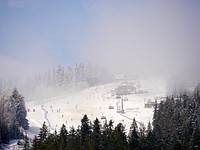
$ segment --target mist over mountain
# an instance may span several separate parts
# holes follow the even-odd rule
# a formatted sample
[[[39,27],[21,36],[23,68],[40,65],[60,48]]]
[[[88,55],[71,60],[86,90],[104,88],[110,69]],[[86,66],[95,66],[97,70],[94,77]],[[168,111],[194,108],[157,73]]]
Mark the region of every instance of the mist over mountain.
[[[200,63],[199,59],[200,53],[200,0],[150,0],[75,0],[0,0],[0,149],[26,149],[119,149],[198,149],[200,136]]]
[[[200,2],[195,0],[189,1],[161,1],[155,0],[150,2],[146,1],[102,1],[98,1],[94,2],[90,0],[82,2],[64,1],[60,3],[38,0],[33,2],[22,0],[14,0],[4,1],[0,1],[1,13],[0,18],[1,24],[0,33],[0,64],[1,78],[16,77],[26,77],[61,64],[65,66],[71,66],[78,63],[101,65],[117,72],[126,72],[147,74],[165,72],[185,74],[185,72],[191,72],[191,74],[200,70],[199,61],[199,40],[200,32],[199,28],[200,24],[199,10]]]

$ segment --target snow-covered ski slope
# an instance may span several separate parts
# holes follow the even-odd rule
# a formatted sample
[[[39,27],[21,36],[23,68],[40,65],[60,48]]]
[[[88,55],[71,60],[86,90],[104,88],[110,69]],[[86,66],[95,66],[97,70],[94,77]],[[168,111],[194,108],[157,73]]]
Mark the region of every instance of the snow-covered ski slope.
[[[64,123],[68,129],[73,125],[76,129],[81,123],[81,119],[85,113],[92,122],[97,118],[103,123],[106,120],[101,117],[105,116],[108,121],[111,119],[115,121],[115,125],[120,122],[126,125],[127,132],[129,129],[133,118],[135,117],[138,122],[143,122],[146,126],[149,121],[152,121],[153,113],[153,108],[144,108],[144,103],[150,99],[154,101],[156,96],[166,96],[166,81],[162,78],[148,78],[144,79],[136,79],[131,82],[135,82],[135,86],[137,87],[136,83],[140,82],[141,86],[141,90],[147,91],[147,93],[136,93],[126,96],[128,99],[128,101],[123,101],[124,113],[117,113],[117,107],[120,107],[121,103],[121,99],[117,99],[116,96],[112,95],[111,91],[115,90],[122,81],[117,81],[109,84],[101,85],[95,87],[91,87],[87,89],[77,92],[63,96],[53,98],[46,102],[42,104],[37,105],[33,102],[29,102],[25,105],[29,110],[28,114],[28,118],[30,125],[29,133],[34,135],[39,132],[39,128],[42,127],[44,120],[52,133],[56,128],[57,132]],[[115,109],[109,109],[109,106],[113,106]]]

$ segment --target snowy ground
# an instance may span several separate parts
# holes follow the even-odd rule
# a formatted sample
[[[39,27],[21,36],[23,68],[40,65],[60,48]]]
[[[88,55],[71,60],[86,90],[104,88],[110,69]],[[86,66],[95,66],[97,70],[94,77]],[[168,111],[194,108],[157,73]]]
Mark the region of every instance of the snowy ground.
[[[134,82],[139,80],[141,85],[141,90],[147,90],[149,93],[137,94],[132,94],[127,96],[128,101],[124,101],[124,114],[117,113],[117,105],[121,105],[120,99],[116,99],[116,97],[111,95],[111,91],[115,89],[121,82],[116,82],[109,84],[93,87],[71,94],[50,99],[46,102],[40,105],[36,105],[34,102],[30,102],[26,103],[26,107],[29,109],[28,116],[29,124],[30,122],[29,136],[32,137],[39,132],[39,128],[42,127],[44,120],[48,126],[50,131],[53,132],[56,128],[57,132],[64,123],[68,129],[73,125],[76,129],[80,125],[81,119],[85,113],[93,123],[96,117],[103,122],[104,120],[100,118],[105,115],[107,120],[113,119],[115,121],[115,125],[120,122],[126,125],[126,130],[128,131],[132,122],[132,119],[135,117],[138,122],[143,122],[146,126],[149,121],[153,120],[152,119],[153,113],[153,108],[144,108],[144,104],[147,99],[151,99],[154,100],[156,96],[165,96],[166,92],[166,83],[164,79],[160,78],[149,78],[147,79],[139,79],[132,82]],[[115,109],[109,109],[109,106],[113,106]]]
[[[22,145],[18,145],[17,142],[20,140],[18,139],[14,140],[12,140],[8,143],[10,144],[5,144],[1,145],[3,150],[22,150],[23,148],[23,146]]]

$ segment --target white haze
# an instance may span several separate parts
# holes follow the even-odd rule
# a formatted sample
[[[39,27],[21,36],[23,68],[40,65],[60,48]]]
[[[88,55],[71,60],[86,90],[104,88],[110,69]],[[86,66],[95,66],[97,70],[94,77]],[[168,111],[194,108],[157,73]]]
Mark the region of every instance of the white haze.
[[[91,13],[95,14],[93,27],[91,29],[89,37],[85,37],[83,44],[80,48],[86,48],[83,50],[89,50],[92,59],[96,61],[110,66],[115,69],[135,72],[140,71],[165,71],[176,70],[180,71],[192,67],[199,67],[199,56],[200,52],[199,47],[200,47],[198,39],[200,39],[200,11],[199,7],[194,8],[183,1],[128,1],[115,2],[113,1],[98,1],[98,3],[94,3],[91,7]],[[192,0],[190,5],[195,5]]]
[[[90,1],[82,2],[84,8],[91,16],[90,22],[86,30],[80,33],[76,27],[72,28],[66,28],[66,32],[62,33],[66,35],[66,45],[72,49],[71,55],[65,56],[66,61],[70,59],[72,64],[78,62],[100,64],[107,66],[116,71],[133,72],[159,72],[175,70],[179,71],[186,70],[191,67],[195,68],[200,66],[199,60],[200,50],[199,51],[200,43],[200,15],[199,2],[194,0],[190,1],[180,1],[166,0],[162,1],[158,0],[148,1],[113,1],[102,0],[104,1]],[[39,38],[39,32],[36,36],[29,30],[25,33],[22,31],[27,29],[22,27],[20,29],[25,36],[18,35],[19,41],[23,41],[23,46],[16,50],[16,58],[2,55],[0,57],[0,63],[1,77],[13,76],[20,76],[25,73],[30,74],[37,71],[54,65],[63,63],[65,59],[57,57],[62,55],[56,55],[59,50],[50,51],[52,41],[47,39]],[[64,20],[68,22],[67,16]],[[61,24],[66,22],[60,22]]]

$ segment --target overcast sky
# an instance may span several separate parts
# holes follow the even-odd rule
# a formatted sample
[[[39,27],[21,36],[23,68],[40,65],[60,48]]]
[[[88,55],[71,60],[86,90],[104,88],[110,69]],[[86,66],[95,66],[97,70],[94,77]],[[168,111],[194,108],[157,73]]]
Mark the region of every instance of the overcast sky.
[[[142,68],[152,70],[156,68],[163,69],[174,67],[175,68],[183,68],[193,66],[199,66],[200,46],[200,0],[58,0],[0,0],[0,77],[16,76],[35,72],[42,69],[52,68],[58,64],[69,65],[82,62],[85,63],[94,63],[111,66],[113,68],[120,68],[126,70],[137,70]]]

